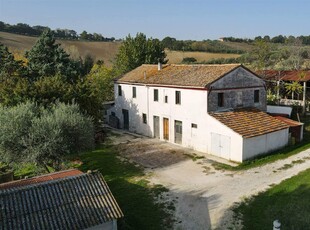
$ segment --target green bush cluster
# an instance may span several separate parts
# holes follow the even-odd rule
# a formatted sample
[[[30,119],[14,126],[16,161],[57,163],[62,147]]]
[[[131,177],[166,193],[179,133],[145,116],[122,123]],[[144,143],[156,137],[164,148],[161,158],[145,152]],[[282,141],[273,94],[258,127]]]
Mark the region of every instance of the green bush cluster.
[[[60,168],[62,160],[65,155],[91,149],[94,147],[94,129],[92,119],[88,116],[81,113],[77,104],[66,104],[58,102],[47,108],[39,106],[31,101],[11,107],[0,106],[0,160],[8,164],[23,162],[33,162],[46,168],[51,167],[56,169]]]

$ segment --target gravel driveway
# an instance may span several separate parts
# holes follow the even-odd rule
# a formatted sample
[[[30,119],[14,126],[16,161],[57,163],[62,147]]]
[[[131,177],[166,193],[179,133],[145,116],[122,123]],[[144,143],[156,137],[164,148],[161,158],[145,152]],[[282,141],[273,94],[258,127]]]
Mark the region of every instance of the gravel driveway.
[[[293,176],[310,167],[310,150],[307,150],[283,160],[279,160],[273,163],[263,166],[247,170],[235,172],[214,169],[211,163],[215,158],[212,156],[194,161],[184,154],[194,154],[194,151],[161,141],[122,133],[121,138],[115,138],[114,143],[118,145],[123,155],[137,163],[146,167],[146,171],[150,173],[149,180],[156,184],[162,184],[170,190],[168,195],[171,200],[176,200],[175,205],[176,209],[175,214],[177,221],[174,229],[226,229],[231,225],[232,212],[229,208],[236,202],[242,201],[243,198],[256,194],[267,189],[271,186]],[[284,167],[287,163],[291,167]],[[116,140],[122,140],[123,137],[124,141],[118,142]],[[238,225],[233,227],[238,230]],[[294,160],[295,164],[291,164]]]

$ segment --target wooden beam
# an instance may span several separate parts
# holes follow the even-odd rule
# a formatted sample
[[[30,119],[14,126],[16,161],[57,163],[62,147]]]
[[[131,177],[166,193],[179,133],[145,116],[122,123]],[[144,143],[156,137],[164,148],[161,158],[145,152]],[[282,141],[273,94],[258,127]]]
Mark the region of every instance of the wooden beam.
[[[306,112],[306,82],[303,82],[303,107],[302,112],[304,116]]]

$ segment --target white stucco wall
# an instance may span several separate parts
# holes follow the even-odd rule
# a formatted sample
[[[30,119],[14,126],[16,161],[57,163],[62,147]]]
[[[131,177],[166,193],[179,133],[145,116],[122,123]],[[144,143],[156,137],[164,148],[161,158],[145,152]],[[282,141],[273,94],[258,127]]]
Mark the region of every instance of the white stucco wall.
[[[286,114],[290,117],[291,117],[292,109],[292,107],[286,106],[279,106],[271,105],[267,105],[267,111],[268,113],[277,114]]]
[[[251,138],[247,138],[243,140],[243,161],[249,159],[250,159],[258,155],[270,152],[281,148],[287,145],[288,143],[289,131],[288,129],[284,129],[279,131],[278,131],[259,136],[258,136]]]
[[[149,114],[148,109],[148,91],[147,87],[139,85],[132,85],[120,84],[122,88],[122,96],[118,96],[118,84],[114,84],[115,101],[115,105],[112,111],[114,111],[116,115],[120,121],[120,128],[124,128],[123,116],[122,109],[125,109],[129,111],[129,131],[147,136],[152,136],[152,133],[148,124],[144,124],[142,121],[142,113]],[[136,98],[132,98],[132,88],[136,86]]]
[[[157,87],[137,85],[120,84],[122,88],[122,96],[118,96],[118,84],[115,84],[115,107],[110,111],[114,111],[116,116],[120,119],[120,127],[123,128],[123,120],[122,109],[126,109],[129,110],[129,131],[152,137],[154,136],[154,131],[153,116],[158,116],[160,120],[160,139],[164,141],[163,134],[163,118],[169,118],[169,142],[175,143],[174,126],[175,120],[182,121],[182,146],[188,147],[200,151],[207,152],[207,146],[206,140],[207,116],[207,91],[198,89],[185,89],[179,88]],[[179,105],[175,103],[175,91],[181,91],[181,104]],[[147,124],[143,124],[142,119],[142,113],[147,114]],[[132,87],[136,87],[137,98],[132,98]],[[154,101],[154,89],[158,89],[158,101]],[[196,124],[198,128],[192,128],[192,123]],[[165,96],[168,96],[168,103],[165,103]]]
[[[242,162],[242,150],[243,152],[242,136],[232,130],[223,124],[213,117],[212,116],[208,116],[207,123],[208,121],[208,126],[207,128],[208,132],[206,138],[206,140],[208,144],[208,148],[207,152],[210,154],[216,155],[218,154],[212,153],[212,145],[211,141],[212,141],[211,137],[212,133],[214,133],[230,137],[230,148],[229,157],[225,159],[227,159],[232,161],[241,162]],[[222,157],[224,156],[219,156]]]

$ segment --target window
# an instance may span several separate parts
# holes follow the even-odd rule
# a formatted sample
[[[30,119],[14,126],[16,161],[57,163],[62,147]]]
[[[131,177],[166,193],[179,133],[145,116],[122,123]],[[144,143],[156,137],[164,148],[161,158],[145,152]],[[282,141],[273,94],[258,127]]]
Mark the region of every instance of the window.
[[[259,103],[259,90],[254,90],[254,103]]]
[[[158,101],[158,89],[154,89],[154,101]]]
[[[175,103],[177,104],[181,104],[181,92],[180,91],[176,91],[175,94]]]
[[[223,107],[224,105],[224,93],[218,93],[218,107]]]
[[[145,113],[142,114],[143,122],[145,124],[147,124],[147,117]]]
[[[122,96],[122,89],[121,85],[118,85],[118,95],[121,96]]]
[[[132,97],[135,98],[136,98],[136,87],[133,87],[132,90]]]
[[[168,96],[165,96],[164,102],[167,103],[168,103]]]
[[[192,128],[197,128],[198,127],[197,124],[193,123],[191,125]]]

